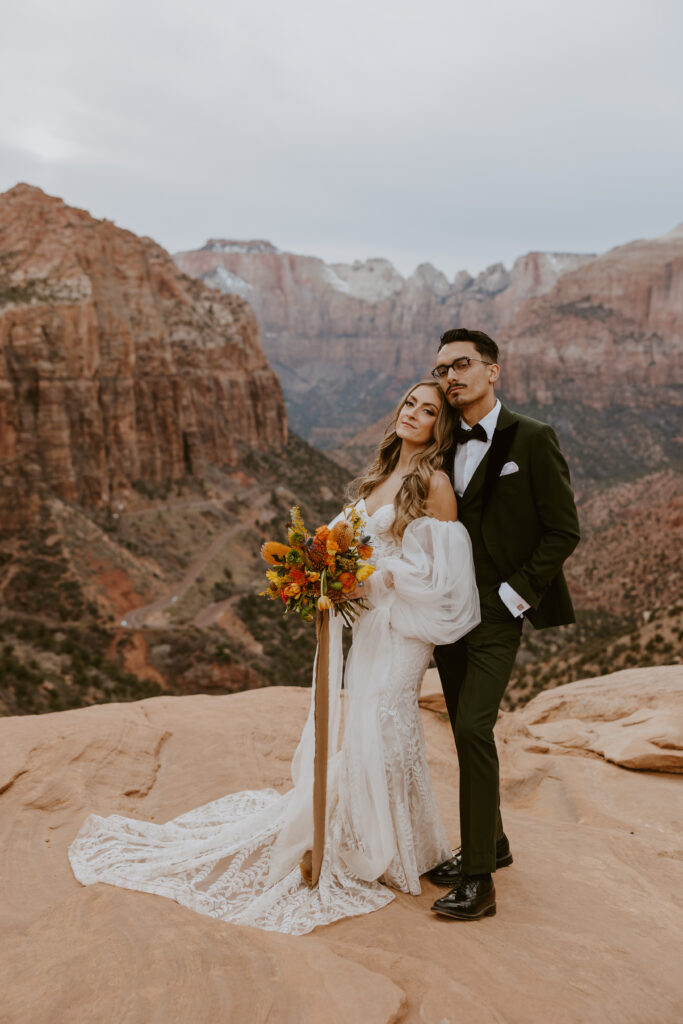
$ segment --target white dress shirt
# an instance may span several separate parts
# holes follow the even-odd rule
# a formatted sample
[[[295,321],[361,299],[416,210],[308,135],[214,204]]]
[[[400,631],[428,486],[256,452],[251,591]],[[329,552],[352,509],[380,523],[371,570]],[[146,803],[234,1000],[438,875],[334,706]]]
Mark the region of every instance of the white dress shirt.
[[[493,409],[479,422],[486,432],[487,441],[475,440],[457,446],[454,462],[454,488],[457,495],[462,497],[476,470],[490,448],[501,407],[501,403],[498,399]],[[472,428],[461,419],[460,427],[468,431]]]
[[[480,422],[487,435],[486,441],[476,439],[457,446],[454,461],[454,489],[458,497],[462,497],[476,470],[490,448],[502,404],[497,400],[493,408]],[[514,617],[520,617],[530,606],[506,581],[500,584],[498,592],[500,598]],[[465,430],[473,429],[461,419],[460,426]]]

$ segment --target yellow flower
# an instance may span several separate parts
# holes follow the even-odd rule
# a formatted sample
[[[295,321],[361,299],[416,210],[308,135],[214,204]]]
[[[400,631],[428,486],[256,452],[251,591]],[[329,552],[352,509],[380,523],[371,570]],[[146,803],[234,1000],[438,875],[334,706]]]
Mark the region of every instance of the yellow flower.
[[[284,592],[287,597],[296,597],[300,595],[301,589],[299,585],[295,583],[291,583],[286,587],[284,588]]]
[[[278,542],[269,541],[263,544],[261,548],[261,556],[269,565],[276,565],[281,563],[290,549],[288,546]]]
[[[356,579],[360,582],[367,580],[375,571],[375,567],[371,565],[365,564],[359,564],[356,571]]]
[[[327,610],[331,608],[332,604],[331,600],[328,596],[324,595],[319,597],[317,602],[317,606],[319,610]]]
[[[266,574],[266,578],[269,582],[276,583],[280,583],[280,575],[276,571],[272,570],[267,570],[265,576]]]

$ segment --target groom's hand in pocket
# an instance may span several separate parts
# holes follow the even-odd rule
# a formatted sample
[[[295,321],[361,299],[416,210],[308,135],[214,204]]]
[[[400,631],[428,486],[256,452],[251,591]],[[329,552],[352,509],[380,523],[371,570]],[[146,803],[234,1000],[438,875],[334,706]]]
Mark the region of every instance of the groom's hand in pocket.
[[[500,596],[498,586],[481,595],[481,604],[482,620],[492,622],[502,622],[509,623],[515,621],[514,616]]]

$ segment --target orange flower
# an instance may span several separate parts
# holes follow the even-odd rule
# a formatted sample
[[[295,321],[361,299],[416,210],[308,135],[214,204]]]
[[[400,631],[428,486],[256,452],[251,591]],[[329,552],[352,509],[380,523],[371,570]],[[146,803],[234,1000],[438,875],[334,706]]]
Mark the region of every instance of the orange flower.
[[[292,582],[301,586],[305,584],[306,580],[306,574],[303,570],[295,568],[289,569],[289,577]]]
[[[343,552],[347,551],[353,540],[354,533],[352,525],[345,520],[341,520],[333,526],[327,543],[329,551],[330,540],[334,541],[339,551]]]
[[[308,558],[315,569],[322,569],[325,565],[325,561],[326,551],[323,543],[316,541],[311,547],[308,553]]]
[[[334,553],[329,553],[325,558],[325,563],[328,568],[334,569],[336,565],[336,558]]]
[[[301,591],[300,586],[296,583],[292,583],[284,588],[284,594],[288,597],[298,597]]]
[[[364,545],[360,544],[358,548],[359,555],[362,559],[366,559],[370,558],[373,552],[373,548],[368,545]]]
[[[354,574],[350,572],[345,572],[340,575],[339,580],[342,584],[344,591],[349,591],[353,589],[356,583],[356,578]]]
[[[326,541],[326,548],[329,553],[335,553],[339,551],[339,546],[337,542],[331,534]]]
[[[323,542],[324,543],[326,541],[329,534],[329,528],[325,525],[324,525],[317,528],[315,532],[315,538]]]
[[[287,545],[277,542],[270,541],[263,544],[261,548],[261,556],[269,565],[278,565],[282,563],[289,549]]]

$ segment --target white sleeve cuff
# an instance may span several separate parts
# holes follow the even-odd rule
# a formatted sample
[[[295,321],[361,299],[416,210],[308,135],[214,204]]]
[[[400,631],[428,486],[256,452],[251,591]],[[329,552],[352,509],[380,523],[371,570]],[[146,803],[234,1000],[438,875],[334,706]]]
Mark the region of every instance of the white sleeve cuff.
[[[377,569],[364,583],[362,590],[361,597],[369,600],[372,605],[388,599],[389,595],[393,593],[393,579],[392,586],[387,586],[384,570]]]
[[[498,591],[499,596],[510,612],[515,617],[519,617],[531,607],[507,582],[502,582]]]

